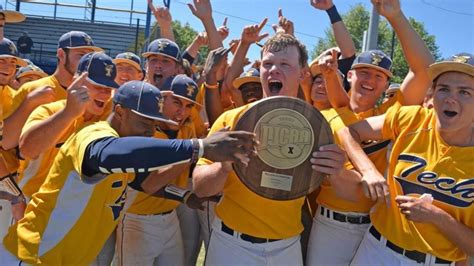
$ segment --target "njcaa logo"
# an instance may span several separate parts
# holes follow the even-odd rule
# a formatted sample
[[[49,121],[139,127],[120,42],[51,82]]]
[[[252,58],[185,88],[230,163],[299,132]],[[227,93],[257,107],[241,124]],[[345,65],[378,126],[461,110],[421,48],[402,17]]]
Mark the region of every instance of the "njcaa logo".
[[[395,180],[401,185],[404,194],[416,194],[421,195],[425,193],[431,193],[434,199],[445,203],[451,205],[459,207],[468,207],[473,203],[474,197],[474,178],[468,178],[464,180],[457,181],[450,177],[439,177],[437,173],[430,171],[424,171],[417,175],[416,179],[417,183],[415,183],[406,179],[409,175],[419,170],[424,168],[427,164],[424,158],[413,155],[406,154],[402,154],[398,156],[398,161],[413,163],[413,166],[405,168],[400,174],[400,176],[395,176]]]
[[[269,112],[262,116],[256,124],[254,131],[257,135],[261,143],[257,150],[258,157],[269,166],[279,169],[288,169],[296,167],[305,161],[311,153],[314,142],[314,133],[308,120],[301,114],[293,110],[281,108]]]

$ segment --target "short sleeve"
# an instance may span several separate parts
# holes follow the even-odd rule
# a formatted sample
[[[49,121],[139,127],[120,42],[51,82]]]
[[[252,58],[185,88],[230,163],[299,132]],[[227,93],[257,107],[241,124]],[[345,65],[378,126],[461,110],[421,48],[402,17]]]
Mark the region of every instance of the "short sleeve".
[[[427,109],[420,106],[401,106],[400,104],[396,104],[388,109],[385,114],[385,118],[384,123],[382,130],[382,135],[383,139],[388,139],[395,140],[400,134],[403,131],[417,128],[427,115]]]

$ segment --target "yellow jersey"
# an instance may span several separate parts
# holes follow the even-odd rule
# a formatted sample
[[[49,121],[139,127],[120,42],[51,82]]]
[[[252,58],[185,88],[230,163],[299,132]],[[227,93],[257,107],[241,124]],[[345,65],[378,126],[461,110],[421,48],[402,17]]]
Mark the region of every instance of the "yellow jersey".
[[[2,158],[5,168],[3,167],[0,175],[3,177],[7,174],[12,174],[17,172],[19,166],[19,162],[16,149],[5,150],[2,148],[0,148],[0,155]],[[3,118],[4,120],[3,114],[6,114],[10,112],[12,108],[13,96],[16,91],[7,85],[2,87],[2,105],[1,109],[2,117],[2,124],[1,122],[2,130],[3,134]],[[7,173],[5,173],[5,169]]]
[[[157,214],[167,212],[173,210],[179,206],[180,202],[150,195],[133,189],[134,188],[129,187],[127,193],[127,203],[125,209],[127,213],[146,215]],[[189,122],[180,127],[178,132],[177,139],[188,139],[195,138],[196,134],[195,133],[193,124]],[[188,167],[187,170],[181,173],[181,175],[169,183],[185,189],[187,186],[190,170]],[[155,138],[164,139],[168,139],[168,136],[164,133],[157,130],[154,135]]]
[[[97,121],[104,120],[109,116],[112,108],[112,103],[109,101],[103,114],[99,116],[95,116],[86,122],[84,120],[82,116],[77,118],[69,127],[65,129],[55,146],[48,148],[35,159],[26,159],[21,161],[19,172],[18,185],[25,195],[29,198],[38,191],[40,187],[43,183],[48,173],[59,150],[66,140],[76,131],[83,126]],[[42,122],[61,110],[66,106],[66,100],[61,100],[37,107],[30,115],[22,130],[22,135],[37,124]]]
[[[26,209],[24,218],[9,228],[8,233],[4,239],[4,245],[8,251],[25,262],[31,264],[62,265],[88,265],[96,258],[104,244],[116,226],[125,203],[127,183],[132,174],[111,174],[94,184],[85,181],[91,178],[82,174],[82,165],[87,146],[95,140],[106,137],[118,137],[117,133],[107,122],[101,121],[86,127],[72,135],[64,144],[58,152],[48,176],[38,192],[34,194]]]
[[[35,90],[43,87],[48,86],[52,88],[56,97],[55,101],[60,100],[67,98],[67,88],[63,88],[58,81],[54,75],[52,75],[40,79],[23,84],[16,92],[13,98],[11,107],[9,111],[5,113],[5,118],[9,117],[13,112],[15,112],[22,103],[26,98],[29,93]]]
[[[396,94],[387,101],[381,105],[364,112],[356,114],[347,107],[329,109],[321,111],[322,114],[329,123],[334,136],[335,142],[340,145],[340,141],[336,133],[343,128],[369,117],[376,115],[385,113],[389,107],[395,104],[399,104],[403,102],[403,96],[399,90]],[[369,213],[370,210],[374,202],[367,198],[361,195],[360,200],[356,202],[346,200],[339,198],[328,180],[324,180],[321,185],[321,189],[317,199],[317,203],[337,211],[346,212]],[[383,140],[385,141],[373,142],[367,142],[362,145],[365,152],[380,172],[384,173],[387,167],[387,149],[390,143],[390,140]],[[346,165],[346,169],[352,169],[354,168],[349,161]]]
[[[371,218],[373,225],[386,239],[407,250],[414,250],[435,255],[440,258],[451,261],[461,261],[467,256],[432,224],[409,221],[400,211],[395,201],[395,197],[399,195],[405,195],[417,197],[425,193],[431,194],[434,199],[433,204],[442,209],[458,221],[470,228],[474,228],[474,207],[473,203],[474,181],[474,147],[459,147],[447,145],[436,130],[436,115],[433,109],[428,109],[418,106],[409,106],[405,107],[395,106],[386,113],[382,134],[384,139],[390,139],[394,142],[390,157],[387,179],[390,191],[391,207],[382,204],[372,213]]]
[[[301,211],[305,198],[303,197],[294,200],[282,201],[273,200],[262,197],[248,189],[240,180],[233,170],[228,176],[223,189],[223,195],[220,201],[215,208],[216,214],[227,226],[239,232],[262,238],[275,239],[280,239],[292,237],[301,233],[303,229],[301,221]],[[224,127],[229,126],[233,129],[243,113],[257,102],[256,102],[225,112],[216,120],[211,129],[209,135],[217,131]],[[206,159],[202,158],[198,161],[198,165],[208,165],[214,163]]]

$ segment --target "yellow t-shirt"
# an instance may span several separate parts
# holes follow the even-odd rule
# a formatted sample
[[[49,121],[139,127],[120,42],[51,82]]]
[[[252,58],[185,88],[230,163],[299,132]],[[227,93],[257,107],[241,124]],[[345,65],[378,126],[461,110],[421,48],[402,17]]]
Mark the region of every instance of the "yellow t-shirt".
[[[167,212],[173,210],[179,206],[180,202],[159,197],[152,196],[143,192],[141,192],[129,187],[127,193],[127,205],[130,204],[130,207],[126,208],[126,212],[129,213],[145,215],[157,214]],[[195,138],[196,134],[195,133],[193,123],[187,123],[180,127],[178,132],[177,139],[188,139]],[[190,169],[188,167],[186,171],[182,172],[180,176],[176,178],[168,184],[173,184],[184,189],[187,187]],[[155,131],[154,137],[161,139],[168,139],[168,136],[164,133],[159,131]]]
[[[61,148],[44,183],[38,192],[34,194],[26,209],[24,218],[9,228],[9,232],[4,239],[4,244],[7,250],[26,263],[52,265],[88,265],[96,258],[104,244],[116,226],[124,206],[126,195],[126,187],[131,174],[111,174],[94,184],[84,182],[84,178],[91,179],[82,175],[82,165],[86,148],[92,141],[105,137],[118,137],[117,133],[107,122],[103,121],[92,124],[73,134],[64,144]]]
[[[62,87],[57,79],[52,75],[40,79],[23,84],[15,93],[12,101],[12,105],[9,111],[5,113],[5,118],[9,117],[12,113],[18,109],[29,93],[35,90],[43,87],[48,86],[52,88],[54,92],[56,97],[55,101],[65,99],[67,98],[67,93],[66,88]]]
[[[14,173],[18,170],[19,162],[16,149],[5,150],[2,148],[0,148],[0,155],[2,158],[4,165],[0,169],[0,176],[5,176],[5,175]],[[2,91],[2,110],[0,113],[2,113],[2,122],[1,124],[3,133],[3,114],[9,113],[12,108],[13,94],[14,96],[15,90],[8,85],[7,86],[3,86]]]
[[[273,239],[280,239],[292,237],[301,233],[303,229],[301,222],[301,210],[305,198],[303,197],[294,200],[280,201],[268,199],[260,196],[248,189],[240,180],[233,170],[227,178],[226,182],[223,189],[223,195],[215,210],[218,217],[229,227],[239,232],[258,237]],[[226,126],[230,126],[234,128],[238,120],[245,111],[257,102],[256,102],[225,112],[216,120],[211,129],[210,134],[217,131]],[[214,163],[206,159],[202,158],[198,161],[198,165],[208,165]]]
[[[436,129],[436,115],[434,111],[418,106],[412,106],[402,107],[396,106],[387,111],[382,133],[384,138],[393,140],[394,144],[391,152],[387,180],[390,188],[391,208],[382,203],[371,216],[372,223],[383,236],[397,245],[407,250],[414,250],[432,254],[443,259],[453,261],[459,261],[466,258],[465,254],[457,247],[432,224],[428,223],[420,223],[409,221],[401,213],[394,200],[397,195],[405,195],[417,197],[425,193],[431,194],[434,199],[433,204],[442,209],[458,221],[470,228],[474,228],[474,209],[472,192],[474,191],[474,147],[462,147],[450,146],[443,141]]]
[[[30,197],[37,192],[44,181],[53,163],[54,159],[64,142],[76,131],[85,125],[87,125],[97,121],[104,120],[109,116],[112,108],[112,103],[109,101],[103,114],[99,116],[95,116],[86,122],[84,121],[82,116],[78,118],[67,128],[59,139],[55,146],[47,148],[37,159],[26,159],[21,161],[19,172],[18,184],[20,188],[27,197]],[[66,100],[61,100],[37,107],[30,115],[22,130],[22,134],[23,134],[37,124],[44,121],[64,108],[66,104]]]

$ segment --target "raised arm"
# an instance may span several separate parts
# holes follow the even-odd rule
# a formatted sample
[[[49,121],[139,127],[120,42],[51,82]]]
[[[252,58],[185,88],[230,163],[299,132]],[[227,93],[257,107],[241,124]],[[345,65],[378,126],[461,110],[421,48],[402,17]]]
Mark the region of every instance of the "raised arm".
[[[341,58],[348,58],[355,55],[356,51],[354,43],[350,34],[347,29],[334,4],[332,0],[310,0],[311,5],[317,9],[326,11],[330,19],[336,43],[339,48],[341,52]]]
[[[196,17],[200,19],[203,24],[209,40],[209,50],[213,50],[223,46],[222,40],[217,29],[212,16],[212,8],[210,0],[193,0],[193,4],[189,3],[187,4],[191,11]]]
[[[372,0],[372,3],[376,8],[380,15],[384,16],[388,20],[398,37],[411,72],[407,75],[400,88],[403,94],[404,98],[403,104],[408,105],[419,105],[423,103],[424,98],[431,83],[431,81],[427,74],[426,70],[430,64],[434,63],[434,59],[428,48],[417,32],[413,28],[401,10],[399,0]]]
[[[19,147],[22,157],[30,159],[35,159],[47,149],[54,147],[67,129],[71,126],[75,119],[83,115],[87,104],[89,102],[88,89],[85,82],[87,75],[86,71],[70,85],[67,92],[68,93],[65,108],[54,114],[45,120],[40,121],[36,121],[36,112],[41,112],[41,106],[33,112],[26,124],[27,129],[20,135]],[[27,124],[32,123],[31,127]]]
[[[319,62],[319,66],[321,70],[326,86],[326,90],[329,102],[333,108],[337,108],[341,107],[348,106],[350,101],[349,96],[344,89],[340,75],[338,71],[337,49],[333,49],[330,51],[330,55],[326,55],[320,58]]]
[[[160,32],[161,38],[165,38],[175,42],[175,38],[174,33],[172,27],[172,17],[170,12],[168,8],[164,7],[155,7],[153,3],[153,0],[148,0],[148,5],[154,16],[160,28]]]

